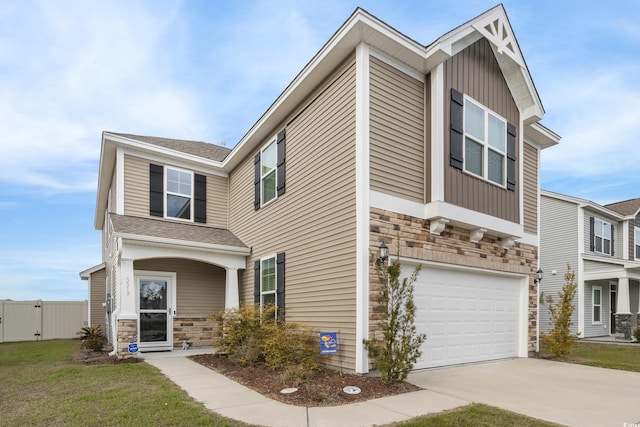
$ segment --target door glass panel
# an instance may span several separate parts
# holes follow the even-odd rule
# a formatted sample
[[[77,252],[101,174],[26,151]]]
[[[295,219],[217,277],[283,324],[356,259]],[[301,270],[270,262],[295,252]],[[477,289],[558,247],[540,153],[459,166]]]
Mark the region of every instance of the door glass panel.
[[[143,280],[140,281],[140,310],[167,310],[167,280]]]
[[[160,342],[167,341],[167,313],[140,313],[140,342]]]

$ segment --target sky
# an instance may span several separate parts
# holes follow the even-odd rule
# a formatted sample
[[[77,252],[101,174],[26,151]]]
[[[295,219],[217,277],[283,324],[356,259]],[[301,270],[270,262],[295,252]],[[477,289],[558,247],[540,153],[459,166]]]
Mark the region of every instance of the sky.
[[[452,29],[496,5],[498,0],[352,1],[348,0],[200,1],[196,0],[58,1],[0,0],[0,299],[87,300],[87,282],[80,280],[78,273],[101,262],[101,232],[93,229],[101,133],[108,131],[203,141],[234,146],[314,55],[359,6],[424,46]],[[545,109],[542,123],[562,137],[560,144],[542,152],[541,188],[606,204],[640,196],[636,167],[640,162],[640,150],[636,150],[640,126],[640,1],[549,0],[507,1],[503,3]]]

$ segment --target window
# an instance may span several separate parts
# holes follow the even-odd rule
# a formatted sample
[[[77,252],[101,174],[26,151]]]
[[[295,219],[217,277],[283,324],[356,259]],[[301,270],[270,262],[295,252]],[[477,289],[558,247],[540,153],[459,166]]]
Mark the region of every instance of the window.
[[[261,199],[263,205],[274,199],[276,196],[276,176],[277,172],[276,167],[276,142],[274,139],[269,145],[262,150],[261,155]]]
[[[284,315],[285,291],[285,253],[278,253],[277,255],[269,256],[255,261],[254,268],[254,303],[260,304],[261,312],[265,305],[272,304],[278,309],[274,311],[274,315],[277,319]]]
[[[206,223],[207,190],[206,183],[206,176],[155,164],[149,164],[149,215],[157,217],[190,220],[200,223]]]
[[[255,171],[255,177],[254,184],[255,188],[254,205],[255,210],[259,210],[263,206],[285,193],[286,187],[285,183],[286,169],[286,132],[284,129],[256,154],[254,161]]]
[[[479,104],[465,96],[464,101],[464,170],[470,173],[502,186],[505,185],[507,128],[506,121]]]
[[[276,288],[276,256],[261,260],[261,269],[260,292],[260,303],[261,309],[267,305],[272,304],[270,305],[276,306],[277,299]],[[275,316],[277,317],[277,311],[274,311]]]
[[[636,260],[640,260],[640,228],[636,227],[634,229],[634,240],[635,254],[635,258]]]
[[[192,173],[166,167],[165,197],[166,209],[166,216],[170,218],[175,218],[188,220],[192,220],[192,201],[193,195],[192,191],[193,187],[192,182],[193,177]]]
[[[595,219],[594,224],[594,233],[595,237],[594,246],[594,251],[597,252],[610,255],[613,252],[611,251],[612,245],[612,228],[611,224],[606,222],[599,219]]]
[[[592,321],[594,324],[598,324],[602,323],[601,316],[601,300],[602,288],[599,286],[594,286],[592,290],[592,312],[593,314]]]

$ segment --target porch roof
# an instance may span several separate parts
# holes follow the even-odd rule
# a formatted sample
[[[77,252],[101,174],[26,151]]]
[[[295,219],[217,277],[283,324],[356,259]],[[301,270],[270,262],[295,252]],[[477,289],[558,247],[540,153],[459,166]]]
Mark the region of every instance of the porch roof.
[[[170,221],[114,214],[109,215],[113,225],[114,233],[121,236],[144,236],[156,239],[164,239],[209,245],[238,248],[248,250],[249,248],[229,230],[220,228],[216,228],[186,223],[179,223]]]

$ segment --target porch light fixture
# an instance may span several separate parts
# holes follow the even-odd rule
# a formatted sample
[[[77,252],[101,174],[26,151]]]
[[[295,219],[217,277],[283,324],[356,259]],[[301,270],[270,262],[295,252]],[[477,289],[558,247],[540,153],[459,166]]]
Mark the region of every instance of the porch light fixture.
[[[382,242],[379,247],[379,256],[376,261],[376,264],[380,265],[381,264],[387,261],[388,257],[388,246],[383,242]]]
[[[534,284],[539,284],[543,279],[543,271],[540,269],[538,269],[536,273],[536,277],[534,280]]]

